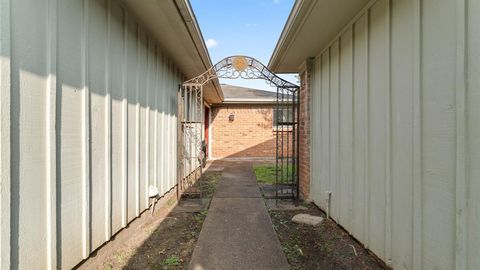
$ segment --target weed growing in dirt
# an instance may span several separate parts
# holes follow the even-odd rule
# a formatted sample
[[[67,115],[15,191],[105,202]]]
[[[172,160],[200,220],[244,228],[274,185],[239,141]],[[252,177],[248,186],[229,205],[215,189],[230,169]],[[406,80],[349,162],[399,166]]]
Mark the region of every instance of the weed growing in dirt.
[[[201,224],[202,223],[203,223],[207,215],[208,211],[207,210],[203,210],[205,211],[200,212],[197,214],[196,214],[195,218],[196,222]]]
[[[164,270],[165,269],[169,269],[173,267],[177,267],[180,266],[180,260],[178,256],[176,255],[171,255],[164,260],[162,264]]]
[[[291,222],[291,218],[295,215],[301,213],[307,213],[313,215],[325,217],[325,214],[312,204],[305,204],[308,208],[304,210],[286,211],[269,211],[272,222],[281,243],[284,252],[290,265],[291,269],[385,269],[381,262],[373,256],[372,256],[346,232],[332,221],[326,219],[321,225],[316,227],[298,224]]]
[[[200,178],[199,182],[200,188],[203,196],[207,198],[211,198],[215,192],[216,186],[220,178],[221,174],[218,172],[207,172]]]
[[[298,261],[300,257],[304,255],[303,252],[300,247],[296,244],[290,242],[286,242],[282,244],[282,246],[283,250],[287,257],[289,262],[296,262]]]
[[[193,239],[197,237],[200,232],[201,228],[206,217],[208,212],[209,211],[205,210],[204,211],[197,213],[193,216],[193,218],[194,222],[191,223],[188,229],[188,230],[185,231],[185,235],[188,240]]]
[[[122,250],[120,250],[115,253],[114,252],[114,257],[117,263],[119,264],[123,264],[127,261],[128,261],[130,254]]]
[[[198,233],[196,232],[198,231],[193,230],[188,232],[187,233],[187,239],[192,239],[196,237]]]

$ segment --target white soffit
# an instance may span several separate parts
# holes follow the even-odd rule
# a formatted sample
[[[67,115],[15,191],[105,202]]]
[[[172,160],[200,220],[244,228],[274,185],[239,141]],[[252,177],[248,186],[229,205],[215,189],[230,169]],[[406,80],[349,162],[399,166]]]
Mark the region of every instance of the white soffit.
[[[278,73],[289,73],[298,72],[302,63],[308,58],[317,56],[329,43],[371,0],[297,0],[294,5],[274,51],[268,65],[270,69]]]

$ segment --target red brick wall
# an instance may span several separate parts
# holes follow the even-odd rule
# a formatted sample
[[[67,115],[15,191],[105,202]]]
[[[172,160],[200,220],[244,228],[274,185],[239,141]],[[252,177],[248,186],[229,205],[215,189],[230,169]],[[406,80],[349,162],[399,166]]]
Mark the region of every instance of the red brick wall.
[[[301,80],[300,97],[300,111],[299,118],[300,116],[299,137],[300,138],[299,145],[300,151],[299,159],[300,169],[299,174],[299,178],[300,198],[305,200],[310,198],[310,82],[312,69],[312,65],[311,61],[307,61],[307,67],[305,72],[300,75]]]
[[[212,124],[211,129],[212,137],[212,158],[238,157],[275,157],[276,138],[272,122],[272,109],[275,105],[225,105],[212,108]],[[229,114],[234,113],[234,121],[229,121]]]
[[[225,105],[212,108],[212,131],[212,158],[241,157],[263,157],[274,158],[276,155],[276,132],[273,127],[272,118],[272,110],[275,105]],[[285,132],[284,139],[285,140],[284,149],[285,155],[287,155],[287,132]],[[229,114],[234,113],[234,121],[229,121]],[[291,140],[291,132],[288,132],[288,140]]]

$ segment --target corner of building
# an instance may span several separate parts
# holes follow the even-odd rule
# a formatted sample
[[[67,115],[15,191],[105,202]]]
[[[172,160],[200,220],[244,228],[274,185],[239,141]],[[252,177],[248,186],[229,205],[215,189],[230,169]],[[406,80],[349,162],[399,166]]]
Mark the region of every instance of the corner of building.
[[[311,86],[311,80],[313,72],[313,59],[310,58],[305,61],[303,66],[300,71],[301,86],[300,87],[300,103],[299,140],[299,149],[300,153],[299,158],[300,167],[299,172],[299,178],[300,198],[303,200],[310,200],[310,108]]]

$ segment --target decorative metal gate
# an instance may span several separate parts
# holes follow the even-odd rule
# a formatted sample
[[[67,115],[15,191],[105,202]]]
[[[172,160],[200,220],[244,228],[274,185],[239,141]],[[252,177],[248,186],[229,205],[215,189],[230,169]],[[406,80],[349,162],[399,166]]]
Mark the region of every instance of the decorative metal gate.
[[[180,166],[179,171],[179,189],[182,194],[188,187],[192,186],[201,174],[202,146],[203,112],[203,98],[202,85],[192,84],[183,84],[179,91],[178,98],[179,104],[178,108],[179,130],[179,166]]]
[[[277,101],[274,115],[276,124],[276,198],[287,198],[298,199],[299,191],[299,142],[299,87],[277,87]]]
[[[262,79],[268,84],[277,88],[277,100],[273,115],[275,121],[276,145],[276,198],[285,198],[298,199],[299,189],[298,183],[299,173],[299,86],[282,79],[272,72],[264,65],[255,59],[247,56],[231,56],[224,59],[202,74],[183,83],[180,88],[178,97],[179,103],[179,155],[180,159],[179,172],[179,188],[181,193],[189,187],[200,177],[202,161],[205,154],[202,150],[203,138],[202,128],[203,124],[203,86],[212,79],[219,78],[235,79],[239,78],[248,79]]]

